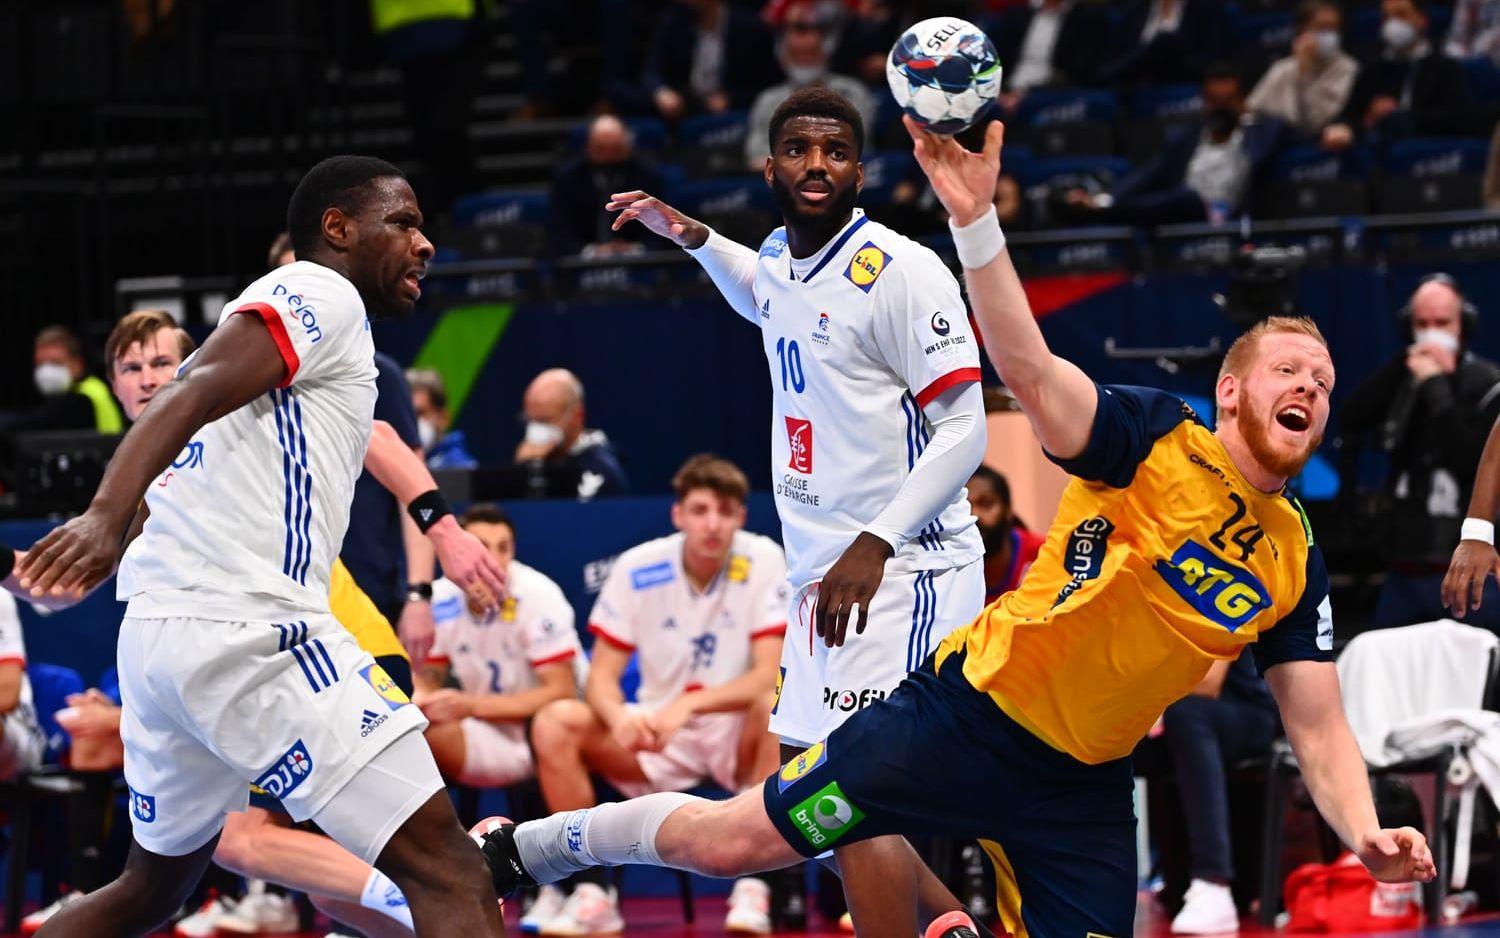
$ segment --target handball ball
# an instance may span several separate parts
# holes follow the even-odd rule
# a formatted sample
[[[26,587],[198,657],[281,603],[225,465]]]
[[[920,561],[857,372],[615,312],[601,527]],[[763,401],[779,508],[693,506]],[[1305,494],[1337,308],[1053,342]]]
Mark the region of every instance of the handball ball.
[[[886,74],[894,98],[904,112],[930,132],[952,136],[976,123],[994,106],[1000,91],[1002,70],[996,48],[984,32],[970,22],[954,17],[936,17],[916,23],[898,39],[888,56]]]

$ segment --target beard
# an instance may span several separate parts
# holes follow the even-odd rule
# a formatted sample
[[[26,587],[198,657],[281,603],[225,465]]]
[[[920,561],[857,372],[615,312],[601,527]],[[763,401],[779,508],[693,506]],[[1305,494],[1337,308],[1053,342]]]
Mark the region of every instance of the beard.
[[[989,525],[975,521],[981,537],[984,551],[984,556],[988,557],[996,555],[1003,551],[1008,542],[1013,526],[1009,521],[994,525]]]
[[[1242,402],[1235,416],[1238,428],[1252,455],[1263,468],[1275,474],[1289,478],[1296,476],[1309,460],[1322,441],[1321,434],[1310,439],[1308,445],[1303,449],[1289,452],[1276,446],[1271,440],[1268,413],[1257,411],[1247,396]]]
[[[858,196],[858,190],[853,184],[844,189],[835,189],[830,198],[816,209],[811,209],[799,200],[791,188],[774,171],[770,182],[773,198],[784,219],[789,225],[814,229],[827,228],[829,234],[844,224],[855,206]]]

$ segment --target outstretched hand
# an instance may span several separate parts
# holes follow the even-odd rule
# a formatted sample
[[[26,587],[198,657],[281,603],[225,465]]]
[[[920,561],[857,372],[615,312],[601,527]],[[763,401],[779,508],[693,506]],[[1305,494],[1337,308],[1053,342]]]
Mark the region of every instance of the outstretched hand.
[[[1423,834],[1411,827],[1377,830],[1364,835],[1357,846],[1356,855],[1376,880],[1389,883],[1429,882],[1436,876],[1436,869],[1431,852]]]
[[[27,551],[23,559],[18,559],[15,572],[20,586],[34,597],[81,597],[112,575],[120,558],[122,533],[117,525],[92,509],[54,529]]]
[[[604,209],[619,212],[611,227],[611,231],[618,231],[629,221],[636,220],[654,233],[666,238],[684,248],[698,248],[707,240],[709,228],[658,199],[640,190],[634,191],[613,194]]]
[[[1493,545],[1475,539],[1463,539],[1455,550],[1448,570],[1441,584],[1441,602],[1457,617],[1463,618],[1470,609],[1479,610],[1486,579],[1492,572],[1500,582],[1500,556]]]
[[[983,152],[975,153],[967,150],[954,137],[936,134],[924,129],[909,116],[903,116],[902,120],[914,143],[914,155],[955,225],[964,227],[979,218],[992,205],[1000,169],[1000,158],[1004,134],[1004,124],[996,120],[986,128]]]

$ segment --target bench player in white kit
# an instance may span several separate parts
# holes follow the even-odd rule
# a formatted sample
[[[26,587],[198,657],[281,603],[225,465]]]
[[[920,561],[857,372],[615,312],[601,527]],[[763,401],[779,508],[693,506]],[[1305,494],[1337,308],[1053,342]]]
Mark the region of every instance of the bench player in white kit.
[[[294,819],[313,819],[325,833],[390,877],[407,896],[418,935],[503,935],[503,923],[479,854],[460,828],[421,730],[427,721],[328,612],[328,573],[347,527],[350,496],[366,451],[375,396],[373,348],[366,316],[409,314],[432,250],[414,194],[398,169],[378,159],[345,156],[326,160],[308,172],[292,195],[287,218],[299,261],[263,276],[225,308],[218,327],[124,438],[87,512],[50,533],[28,552],[18,571],[23,586],[45,595],[86,592],[119,567],[118,596],[129,602],[117,651],[124,706],[121,729],[135,841],[121,878],[56,914],[38,933],[47,938],[145,935],[177,910],[213,854],[227,812],[244,810],[250,781],[279,798]],[[371,730],[366,711],[384,715]]]
[[[859,160],[863,129],[858,112],[835,92],[813,87],[793,94],[773,113],[765,176],[786,221],[755,250],[735,243],[644,192],[617,193],[606,207],[618,211],[616,229],[633,219],[690,251],[736,312],[761,328],[773,388],[772,471],[793,593],[782,663],[785,677],[770,729],[782,737],[784,761],[827,736],[849,716],[890,693],[950,631],[971,621],[983,606],[982,543],[962,488],[983,457],[986,441],[978,349],[957,281],[931,250],[866,217],[855,205],[863,176]],[[931,917],[958,904],[901,838],[879,838],[835,851],[854,919],[893,921],[902,910],[889,908],[891,870],[917,863],[924,912]]]

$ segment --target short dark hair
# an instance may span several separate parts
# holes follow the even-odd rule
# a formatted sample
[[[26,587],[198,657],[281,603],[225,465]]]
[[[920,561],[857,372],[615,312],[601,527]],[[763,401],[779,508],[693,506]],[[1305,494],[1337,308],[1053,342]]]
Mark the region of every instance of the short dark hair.
[[[83,344],[75,331],[63,325],[50,325],[40,330],[35,337],[34,348],[40,348],[46,346],[61,346],[70,357],[83,359]]]
[[[1210,64],[1204,71],[1202,80],[1204,84],[1213,81],[1235,80],[1243,91],[1244,81],[1241,71],[1232,63],[1225,61],[1220,61]]]
[[[1003,474],[986,464],[980,464],[973,472],[971,478],[981,478],[989,482],[995,489],[998,497],[1008,507],[1012,506],[1011,492],[1008,482]]]
[[[514,538],[515,534],[515,526],[509,515],[499,505],[488,502],[472,503],[459,518],[460,527],[465,528],[474,523],[502,525],[508,528]]]
[[[769,147],[774,154],[779,135],[785,123],[794,117],[820,117],[833,119],[849,124],[854,137],[853,144],[857,153],[862,152],[865,135],[863,120],[857,108],[844,96],[827,88],[813,86],[797,90],[785,99],[773,112],[769,127]]]
[[[704,453],[693,456],[687,460],[673,477],[672,484],[677,500],[681,503],[691,492],[706,488],[719,496],[744,503],[748,497],[749,486],[747,478],[737,466],[728,460],[712,454]]]
[[[1337,0],[1303,0],[1297,8],[1295,16],[1295,28],[1299,32],[1305,29],[1319,11],[1325,9],[1332,9],[1342,17],[1342,9]]]
[[[305,259],[320,244],[322,217],[327,208],[336,207],[347,214],[357,214],[364,205],[369,183],[377,179],[389,177],[406,178],[399,168],[388,162],[374,157],[351,155],[341,155],[325,159],[309,170],[299,182],[290,199],[287,214],[287,229],[294,255]]]
[[[407,381],[413,392],[420,391],[426,393],[432,406],[438,410],[446,411],[448,403],[448,397],[444,381],[441,374],[436,369],[409,369],[406,374]]]

